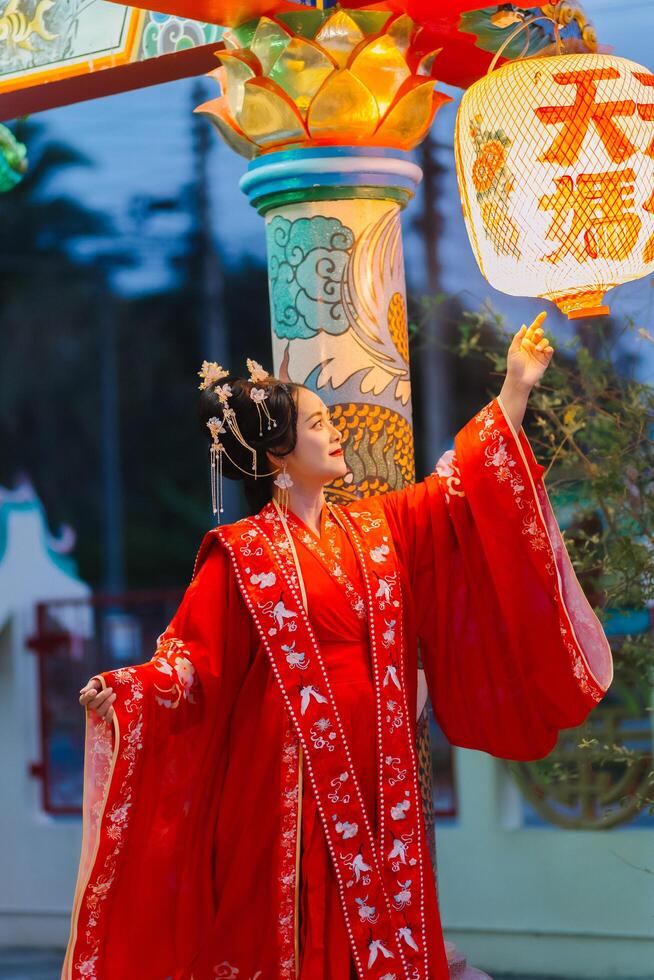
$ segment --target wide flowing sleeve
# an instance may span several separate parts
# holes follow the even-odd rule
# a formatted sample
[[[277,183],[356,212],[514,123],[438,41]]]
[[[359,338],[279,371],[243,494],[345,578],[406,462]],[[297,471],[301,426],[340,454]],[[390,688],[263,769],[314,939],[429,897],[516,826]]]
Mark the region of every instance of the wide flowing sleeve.
[[[424,670],[435,715],[451,744],[484,751],[513,761],[542,758],[554,748],[559,730],[580,725],[606,692],[612,680],[612,656],[606,637],[576,578],[542,479],[544,468],[537,463],[524,431],[516,433],[498,398],[476,415],[457,435],[453,447],[423,482],[379,497],[410,586]]]
[[[253,627],[234,580],[225,551],[216,536],[209,533],[200,549],[194,576],[173,619],[160,638],[153,658],[148,662],[98,675],[103,685],[117,692],[112,725],[87,712],[85,756],[82,852],[72,915],[71,933],[62,978],[164,980],[189,963],[210,922],[212,909],[213,829],[225,759],[230,715],[255,648]]]

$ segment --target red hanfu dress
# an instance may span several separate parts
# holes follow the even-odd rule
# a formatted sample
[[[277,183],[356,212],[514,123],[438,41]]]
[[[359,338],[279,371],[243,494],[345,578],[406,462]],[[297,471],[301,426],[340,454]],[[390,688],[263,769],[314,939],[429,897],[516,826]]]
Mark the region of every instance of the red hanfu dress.
[[[105,980],[251,980],[448,979],[448,971],[419,798],[414,751],[418,640],[435,715],[451,742],[517,761],[544,757],[554,746],[559,730],[580,724],[612,682],[611,654],[602,630],[576,581],[526,436],[515,432],[497,399],[470,421],[430,477],[402,491],[323,509],[319,538],[290,513],[285,523],[273,503],[252,518],[214,530],[202,542],[192,583],[150,662],[100,675],[118,694],[112,728],[88,714],[82,856],[63,977]]]

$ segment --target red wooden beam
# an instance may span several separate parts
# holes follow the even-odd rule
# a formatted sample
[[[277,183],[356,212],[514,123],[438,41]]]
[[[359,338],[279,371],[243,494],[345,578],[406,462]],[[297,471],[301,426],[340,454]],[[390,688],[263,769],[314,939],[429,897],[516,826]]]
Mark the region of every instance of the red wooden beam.
[[[214,52],[223,46],[219,43],[209,44],[141,61],[103,69],[93,73],[78,75],[0,94],[0,120],[7,120],[61,106],[184,78],[202,75],[214,69],[217,64]]]

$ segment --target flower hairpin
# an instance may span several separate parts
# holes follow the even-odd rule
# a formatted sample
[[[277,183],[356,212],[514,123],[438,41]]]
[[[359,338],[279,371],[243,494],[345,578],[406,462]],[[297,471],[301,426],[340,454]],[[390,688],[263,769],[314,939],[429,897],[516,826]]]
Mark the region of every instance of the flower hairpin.
[[[224,410],[228,408],[228,401],[233,393],[233,391],[230,385],[226,383],[221,385],[219,384],[214,388],[214,392],[218,398]]]
[[[204,360],[201,369],[197,375],[203,380],[199,386],[200,390],[207,390],[229,375],[229,371],[226,370],[220,365],[215,362],[211,362]]]
[[[214,416],[207,421],[207,426],[214,442],[218,441],[218,436],[225,433],[226,431],[223,421]]]
[[[263,435],[262,426],[262,418],[264,414],[267,419],[267,429],[269,430],[277,426],[277,422],[272,416],[266,404],[268,393],[264,388],[256,386],[259,383],[267,380],[271,377],[260,364],[249,357],[246,362],[249,375],[249,379],[252,384],[250,391],[250,398],[254,403],[258,413],[259,421],[259,436]]]
[[[250,358],[248,358],[246,362],[250,381],[254,384],[267,380],[270,376],[268,372],[256,361]]]

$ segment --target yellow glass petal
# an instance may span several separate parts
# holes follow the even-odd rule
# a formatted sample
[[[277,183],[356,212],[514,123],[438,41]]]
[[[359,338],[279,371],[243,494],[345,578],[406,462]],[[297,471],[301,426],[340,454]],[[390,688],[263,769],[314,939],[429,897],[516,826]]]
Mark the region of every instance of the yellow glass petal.
[[[307,39],[313,39],[323,22],[327,14],[324,10],[306,9],[280,12],[275,15],[276,20],[286,26],[292,34]]]
[[[406,55],[409,48],[412,36],[416,27],[415,23],[407,14],[401,14],[395,18],[392,22],[386,29],[386,35],[390,38],[402,55]]]
[[[291,34],[284,26],[265,16],[260,18],[249,47],[261,63],[263,75],[268,75],[270,69],[291,39]]]
[[[312,138],[317,138],[338,136],[340,141],[345,142],[349,139],[361,139],[373,134],[379,121],[379,112],[376,100],[367,87],[349,71],[345,69],[334,73],[328,78],[314,99],[309,109],[307,123]]]
[[[378,104],[380,116],[384,115],[401,86],[411,74],[403,56],[390,37],[385,36],[372,40],[358,51],[352,59],[349,69],[373,94]]]
[[[270,70],[269,77],[279,85],[293,100],[303,114],[307,111],[311,101],[329,75],[336,70],[335,63],[314,43],[297,37],[292,39]]]
[[[223,66],[224,75],[221,81],[231,114],[236,118],[241,110],[243,103],[246,82],[260,74],[260,65],[258,59],[248,51],[229,52],[221,51],[217,54]]]
[[[342,10],[337,10],[327,18],[315,36],[315,40],[335,61],[340,69],[345,67],[354,48],[364,40],[365,36],[361,29],[347,12]]]
[[[236,120],[246,137],[263,147],[279,143],[295,142],[306,139],[307,134],[301,117],[293,102],[274,82],[266,78],[256,78],[246,82],[243,106]]]
[[[238,38],[231,30],[227,29],[224,32],[221,38],[222,43],[224,44],[227,50],[232,51],[237,50],[242,47]]]
[[[438,55],[442,52],[443,48],[441,47],[423,56],[420,60],[417,67],[416,75],[430,77],[432,74],[434,63]]]
[[[380,34],[393,14],[389,11],[369,10],[349,10],[349,15],[359,27],[365,36]]]
[[[413,78],[408,81],[400,92],[395,102],[381,123],[375,135],[375,143],[405,149],[410,149],[417,145],[426,134],[438,108],[446,102],[451,101],[450,97],[434,90],[434,80],[425,81]]]
[[[195,112],[206,116],[226,143],[236,152],[247,159],[252,159],[256,154],[258,147],[245,136],[230,117],[224,97],[206,102],[193,110]]]
[[[238,42],[238,46],[242,49],[249,48],[258,25],[258,18],[254,17],[249,20],[240,23],[230,29],[230,33],[235,37]]]
[[[216,81],[220,88],[222,93],[224,89],[225,85],[225,73],[223,68],[220,66],[206,73],[206,77],[211,77]]]

